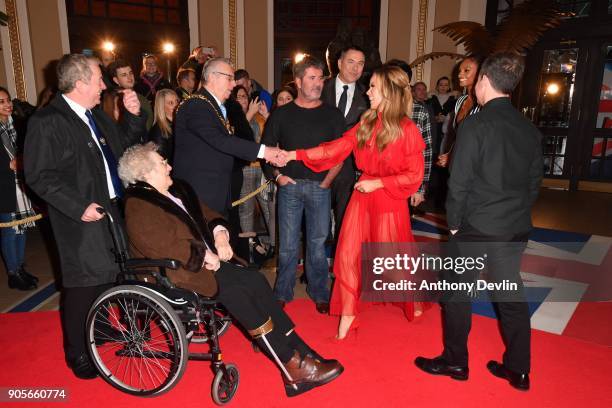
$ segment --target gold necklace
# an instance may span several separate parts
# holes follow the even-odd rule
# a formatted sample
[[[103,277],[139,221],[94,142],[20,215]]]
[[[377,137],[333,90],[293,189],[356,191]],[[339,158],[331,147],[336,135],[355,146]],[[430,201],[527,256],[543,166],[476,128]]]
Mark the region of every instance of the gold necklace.
[[[219,113],[215,106],[206,96],[198,94],[193,94],[183,99],[183,101],[178,105],[177,112],[188,100],[195,99],[200,99],[206,101],[210,105],[220,121],[227,130],[230,135],[234,135],[234,128],[229,121],[224,118]]]

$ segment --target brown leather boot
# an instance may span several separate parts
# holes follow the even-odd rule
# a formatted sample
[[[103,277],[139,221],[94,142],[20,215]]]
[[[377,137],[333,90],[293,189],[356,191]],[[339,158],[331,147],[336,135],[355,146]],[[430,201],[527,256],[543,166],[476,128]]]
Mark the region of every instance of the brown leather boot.
[[[335,379],[343,372],[344,368],[337,360],[329,360],[325,362],[316,359],[309,355],[302,357],[296,350],[291,360],[283,365],[287,375],[283,376],[287,396],[292,397],[305,392],[311,389],[328,383]]]

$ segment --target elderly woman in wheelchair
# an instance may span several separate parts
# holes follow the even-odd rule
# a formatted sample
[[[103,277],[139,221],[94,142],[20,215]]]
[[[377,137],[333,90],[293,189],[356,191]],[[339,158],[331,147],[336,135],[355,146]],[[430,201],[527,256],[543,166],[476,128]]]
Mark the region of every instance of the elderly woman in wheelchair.
[[[126,185],[125,210],[126,226],[130,244],[130,251],[133,256],[153,259],[168,258],[179,260],[182,265],[176,270],[168,270],[167,277],[178,287],[191,290],[205,298],[214,296],[217,303],[221,304],[248,333],[256,343],[279,367],[287,395],[294,396],[334,380],[343,372],[343,366],[336,360],[324,359],[306,344],[295,331],[295,325],[276,302],[267,280],[258,271],[232,264],[233,252],[229,244],[229,235],[225,220],[217,213],[199,201],[194,191],[185,183],[170,178],[171,167],[156,151],[157,147],[152,143],[130,147],[119,160],[119,175]]]

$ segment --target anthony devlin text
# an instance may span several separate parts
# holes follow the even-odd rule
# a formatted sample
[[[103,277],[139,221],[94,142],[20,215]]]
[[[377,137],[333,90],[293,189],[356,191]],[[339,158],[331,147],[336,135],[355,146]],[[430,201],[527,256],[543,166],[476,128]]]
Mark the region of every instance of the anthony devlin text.
[[[472,292],[475,285],[477,290],[502,291],[518,291],[518,284],[505,279],[500,282],[489,282],[485,280],[477,280],[474,282],[450,282],[445,280],[441,280],[434,282],[430,282],[423,280],[420,283],[403,279],[396,282],[385,282],[382,280],[374,280],[372,285],[374,290],[379,291],[413,291],[417,290],[422,291],[463,291]]]

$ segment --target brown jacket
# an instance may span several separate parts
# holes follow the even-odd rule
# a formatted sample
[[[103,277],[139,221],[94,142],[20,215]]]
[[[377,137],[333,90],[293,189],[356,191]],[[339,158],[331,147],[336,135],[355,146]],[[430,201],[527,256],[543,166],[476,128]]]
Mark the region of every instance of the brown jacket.
[[[229,226],[219,213],[200,203],[195,193],[188,184],[176,179],[169,193],[181,200],[189,214],[168,198],[147,183],[141,182],[126,189],[125,213],[127,230],[130,242],[130,251],[133,257],[156,259],[169,258],[179,260],[183,266],[176,271],[168,270],[168,278],[177,286],[195,291],[206,296],[213,296],[217,291],[217,284],[213,272],[203,268],[206,245],[215,252],[212,230],[220,224],[229,230]]]

